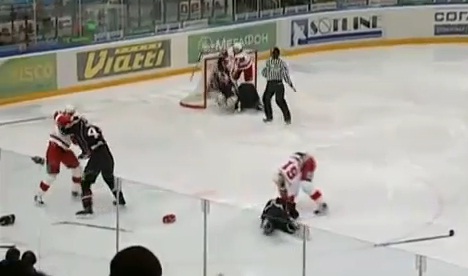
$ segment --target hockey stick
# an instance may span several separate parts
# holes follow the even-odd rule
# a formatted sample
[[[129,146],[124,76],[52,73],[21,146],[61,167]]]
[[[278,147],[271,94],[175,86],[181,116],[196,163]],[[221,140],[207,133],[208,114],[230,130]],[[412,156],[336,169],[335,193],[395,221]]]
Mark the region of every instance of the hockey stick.
[[[5,126],[17,124],[32,122],[45,120],[46,119],[50,117],[48,116],[42,116],[40,117],[29,118],[23,119],[18,119],[9,121],[1,122],[0,123],[0,127]]]
[[[454,230],[450,230],[448,234],[443,235],[439,235],[423,237],[419,238],[403,240],[393,242],[389,242],[385,243],[374,244],[374,247],[384,247],[396,245],[412,243],[427,241],[434,240],[449,238],[454,236],[455,235],[455,231]]]
[[[81,226],[91,228],[106,230],[116,231],[117,229],[116,227],[103,226],[99,225],[85,223],[68,221],[62,221],[58,222],[52,224],[54,225],[68,225]],[[128,230],[126,230],[128,229],[119,228],[120,231],[123,232],[132,232]]]
[[[0,243],[0,249],[9,249],[17,247],[16,246],[16,245],[13,244],[9,245],[1,245]]]

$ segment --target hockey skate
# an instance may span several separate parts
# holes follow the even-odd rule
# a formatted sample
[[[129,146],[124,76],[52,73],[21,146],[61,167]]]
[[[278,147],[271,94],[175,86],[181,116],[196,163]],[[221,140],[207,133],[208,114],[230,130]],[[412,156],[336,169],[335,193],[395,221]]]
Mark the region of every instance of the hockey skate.
[[[88,217],[93,215],[94,213],[91,207],[87,207],[80,211],[76,212],[76,216],[81,217]]]
[[[120,192],[119,197],[118,199],[119,203],[120,206],[124,206],[126,205],[126,201],[124,197],[122,192]],[[117,200],[114,200],[113,203],[114,206],[118,205],[117,204]],[[117,198],[116,194],[114,194],[115,198]]]
[[[319,216],[326,215],[328,212],[328,205],[325,203],[320,203],[318,207],[314,212],[314,214]]]

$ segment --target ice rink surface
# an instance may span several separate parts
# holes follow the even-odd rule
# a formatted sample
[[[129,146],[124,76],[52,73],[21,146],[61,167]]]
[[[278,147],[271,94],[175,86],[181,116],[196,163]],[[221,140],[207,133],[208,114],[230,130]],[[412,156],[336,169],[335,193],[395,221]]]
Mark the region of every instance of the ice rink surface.
[[[275,109],[275,122],[270,125],[262,124],[262,114],[221,115],[212,108],[204,111],[187,110],[178,105],[179,100],[196,87],[187,75],[127,85],[5,108],[0,111],[0,121],[48,115],[71,103],[92,122],[101,126],[115,156],[117,175],[133,181],[124,181],[123,189],[127,195],[128,207],[122,211],[122,245],[139,243],[148,246],[161,258],[167,275],[201,275],[203,218],[196,195],[213,200],[208,226],[210,276],[221,271],[228,275],[299,275],[301,268],[301,242],[287,237],[263,237],[258,228],[259,208],[276,193],[271,179],[274,171],[292,152],[306,150],[316,155],[318,169],[313,183],[321,189],[331,208],[329,216],[316,218],[310,216],[314,206],[304,197],[300,199],[299,207],[306,223],[312,226],[312,239],[307,246],[309,275],[369,275],[389,271],[396,275],[415,275],[413,252],[433,258],[428,266],[428,275],[466,275],[468,268],[468,107],[468,48],[461,46],[438,46],[434,47],[400,47],[329,53],[288,59],[297,93],[288,90],[287,97],[293,115],[293,124],[284,127],[279,109]],[[77,221],[73,214],[81,207],[69,197],[69,172],[65,170],[51,190],[44,208],[36,208],[31,200],[44,173],[26,157],[15,154],[43,155],[52,120],[0,127],[0,146],[3,150],[0,175],[0,213],[9,212],[18,214],[18,224],[12,228],[0,228],[0,241],[13,242],[40,252],[41,266],[53,275],[106,275],[109,260],[115,251],[115,234],[111,231],[57,223],[63,221]],[[100,180],[96,185],[96,216],[91,223],[111,226],[116,223],[110,195]],[[373,249],[370,242],[385,242],[428,235],[446,234],[452,228],[458,232],[452,239],[399,246],[403,250]],[[179,221],[172,225],[162,225],[161,216],[175,212]],[[259,91],[263,90],[265,81],[259,80]],[[65,263],[80,270],[67,269]]]

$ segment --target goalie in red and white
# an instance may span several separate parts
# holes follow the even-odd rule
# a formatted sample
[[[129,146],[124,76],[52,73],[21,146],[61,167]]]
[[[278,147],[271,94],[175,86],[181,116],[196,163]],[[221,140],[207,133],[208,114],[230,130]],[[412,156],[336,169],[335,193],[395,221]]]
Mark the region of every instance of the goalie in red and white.
[[[307,194],[311,200],[318,206],[314,212],[317,215],[322,215],[328,212],[328,207],[323,198],[321,191],[315,188],[312,183],[314,174],[316,169],[316,161],[311,155],[303,152],[297,152],[288,158],[287,162],[280,167],[274,178],[274,183],[276,184],[279,193],[282,198],[292,202],[294,202],[301,190]]]
[[[56,179],[57,176],[60,172],[60,168],[62,164],[66,167],[71,170],[72,176],[72,197],[79,197],[81,188],[82,170],[78,159],[74,152],[69,148],[73,142],[71,136],[62,134],[60,129],[71,122],[74,115],[75,117],[75,110],[73,106],[68,106],[64,110],[58,111],[54,113],[54,119],[55,125],[53,130],[49,136],[48,145],[45,158],[36,156],[31,159],[38,164],[45,165],[47,173],[47,176],[40,182],[38,191],[34,198],[35,202],[40,205],[44,204],[43,197],[47,192]]]

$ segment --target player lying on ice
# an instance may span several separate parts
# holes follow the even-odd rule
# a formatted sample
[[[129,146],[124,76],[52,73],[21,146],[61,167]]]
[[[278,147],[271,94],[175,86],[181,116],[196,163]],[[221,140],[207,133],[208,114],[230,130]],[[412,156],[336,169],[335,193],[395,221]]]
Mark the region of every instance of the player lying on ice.
[[[230,59],[226,51],[223,51],[217,61],[217,64],[210,77],[210,88],[218,92],[216,96],[216,103],[222,110],[227,112],[242,111],[250,109],[261,110],[260,98],[254,85],[249,82],[244,82],[238,86],[236,81],[233,77],[233,71],[231,67],[236,65],[230,66]]]
[[[319,215],[327,214],[328,207],[323,198],[321,191],[315,188],[312,184],[313,177],[316,169],[316,161],[311,155],[303,152],[297,152],[290,156],[285,164],[280,167],[274,177],[274,182],[277,186],[280,197],[290,202],[295,202],[300,190],[306,193],[312,201],[316,204],[317,208],[314,210],[314,214]]]
[[[261,226],[265,235],[271,235],[275,230],[279,230],[289,234],[293,234],[299,229],[299,225],[294,221],[299,217],[299,213],[296,209],[295,203],[288,200],[284,198],[278,197],[278,198],[269,200],[265,206],[262,212],[261,219]]]

